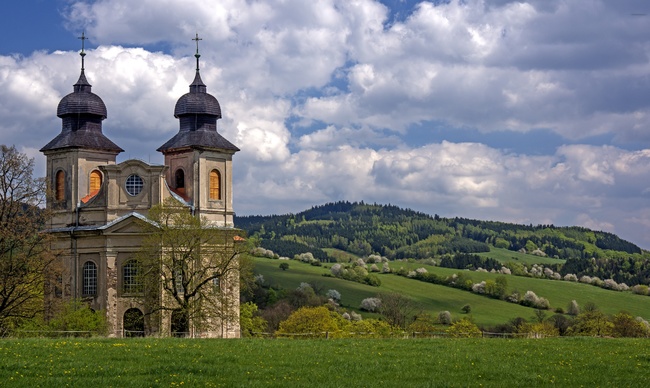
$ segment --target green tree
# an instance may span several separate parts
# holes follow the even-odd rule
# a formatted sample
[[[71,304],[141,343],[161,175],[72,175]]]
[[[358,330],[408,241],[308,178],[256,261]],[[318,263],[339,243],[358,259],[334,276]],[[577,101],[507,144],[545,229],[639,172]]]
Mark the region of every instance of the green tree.
[[[384,321],[376,319],[365,319],[357,321],[352,321],[347,328],[348,333],[352,333],[348,336],[367,338],[386,338],[395,332],[400,331],[400,329],[392,326]],[[349,335],[343,332],[343,336],[347,336]]]
[[[481,337],[482,333],[480,329],[472,322],[466,318],[462,318],[462,319],[452,324],[446,331],[450,337],[458,338]]]
[[[317,338],[318,337],[325,337],[326,333],[331,336],[342,336],[341,330],[347,326],[348,322],[342,316],[335,312],[329,310],[323,306],[317,307],[302,307],[291,314],[285,321],[281,322],[278,331],[275,333],[279,335],[296,334],[303,334],[309,337]]]
[[[189,209],[173,199],[168,199],[163,204],[152,207],[148,214],[149,222],[142,222],[143,229],[148,235],[143,240],[142,248],[136,257],[143,267],[142,281],[145,285],[144,302],[149,316],[164,311],[172,312],[182,321],[188,322],[191,335],[207,329],[208,322],[233,322],[239,318],[238,304],[239,298],[239,257],[250,250],[242,236],[243,232],[237,229],[225,229],[212,227],[207,220],[193,215]]]
[[[595,308],[593,309],[591,307],[577,316],[567,331],[567,335],[586,336],[599,336],[597,337],[610,336],[613,334],[614,325],[606,315],[601,311]]]
[[[0,146],[0,336],[12,328],[22,320],[32,318],[43,309],[44,277],[49,274],[56,279],[54,271],[56,255],[49,248],[50,236],[42,232],[50,213],[39,207],[44,203],[46,191],[44,179],[33,179],[34,160],[17,151],[15,147]]]
[[[255,337],[260,336],[266,330],[267,324],[266,320],[257,314],[258,310],[258,306],[252,302],[248,302],[240,305],[240,325],[242,337]]]
[[[650,335],[645,325],[638,321],[630,314],[626,312],[621,312],[614,315],[612,319],[613,327],[612,332],[615,337],[646,337]]]
[[[280,262],[279,268],[284,271],[288,270],[289,268],[289,263],[283,262],[281,264]]]

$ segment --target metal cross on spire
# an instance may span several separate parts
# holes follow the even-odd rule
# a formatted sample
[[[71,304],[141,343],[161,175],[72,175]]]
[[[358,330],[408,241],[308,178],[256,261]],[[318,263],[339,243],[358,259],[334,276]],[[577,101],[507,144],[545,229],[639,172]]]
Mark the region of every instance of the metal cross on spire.
[[[84,50],[85,50],[85,40],[89,40],[87,39],[89,38],[85,37],[85,31],[83,31],[81,36],[77,38],[80,39],[82,42],[82,48],[80,54],[80,55],[82,59],[82,64],[81,69],[83,72],[84,68],[84,58],[86,54]]]
[[[199,60],[200,56],[199,51],[199,41],[203,39],[201,37],[200,39],[197,32],[195,38],[191,39],[194,40],[196,43],[196,51],[195,55],[197,63],[197,66],[196,70],[199,71]]]

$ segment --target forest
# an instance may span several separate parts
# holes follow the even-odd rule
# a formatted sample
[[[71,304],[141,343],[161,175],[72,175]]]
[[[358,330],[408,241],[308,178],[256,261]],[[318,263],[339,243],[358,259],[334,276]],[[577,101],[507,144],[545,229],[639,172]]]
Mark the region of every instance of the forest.
[[[335,248],[361,256],[377,254],[392,260],[403,259],[439,259],[440,265],[458,268],[462,265],[474,266],[466,262],[468,256],[456,254],[474,254],[490,251],[491,247],[495,247],[564,260],[555,265],[554,270],[563,275],[568,273],[612,279],[632,285],[650,283],[650,253],[631,243],[611,233],[579,227],[559,227],[552,225],[523,225],[493,221],[485,221],[462,218],[445,218],[391,205],[369,204],[358,202],[341,201],[313,207],[297,214],[235,217],[235,225],[244,230],[263,247],[271,250],[282,256],[292,257],[299,253],[310,252],[320,261],[333,261],[322,248]],[[485,265],[485,261],[477,258],[469,261]],[[458,257],[464,257],[462,264],[456,263]]]

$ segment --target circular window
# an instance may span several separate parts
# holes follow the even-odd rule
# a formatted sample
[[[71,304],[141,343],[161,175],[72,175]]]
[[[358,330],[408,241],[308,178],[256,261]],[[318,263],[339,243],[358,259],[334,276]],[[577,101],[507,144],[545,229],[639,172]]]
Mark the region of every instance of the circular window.
[[[141,177],[137,175],[133,174],[128,177],[126,181],[125,188],[128,194],[132,196],[135,196],[139,194],[142,190],[144,183]]]

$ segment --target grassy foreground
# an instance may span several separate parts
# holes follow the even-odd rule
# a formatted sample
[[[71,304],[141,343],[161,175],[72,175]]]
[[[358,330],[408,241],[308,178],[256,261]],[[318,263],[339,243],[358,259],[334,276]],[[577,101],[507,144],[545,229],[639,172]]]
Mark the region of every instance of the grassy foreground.
[[[379,340],[266,340],[252,339],[230,340],[150,339],[108,339],[16,339],[0,340],[0,386],[49,387],[78,386],[82,387],[217,386],[308,386],[312,387],[371,386],[526,386],[612,386],[623,387],[646,386],[650,373],[650,341],[635,339],[560,338],[537,340],[477,339]]]

